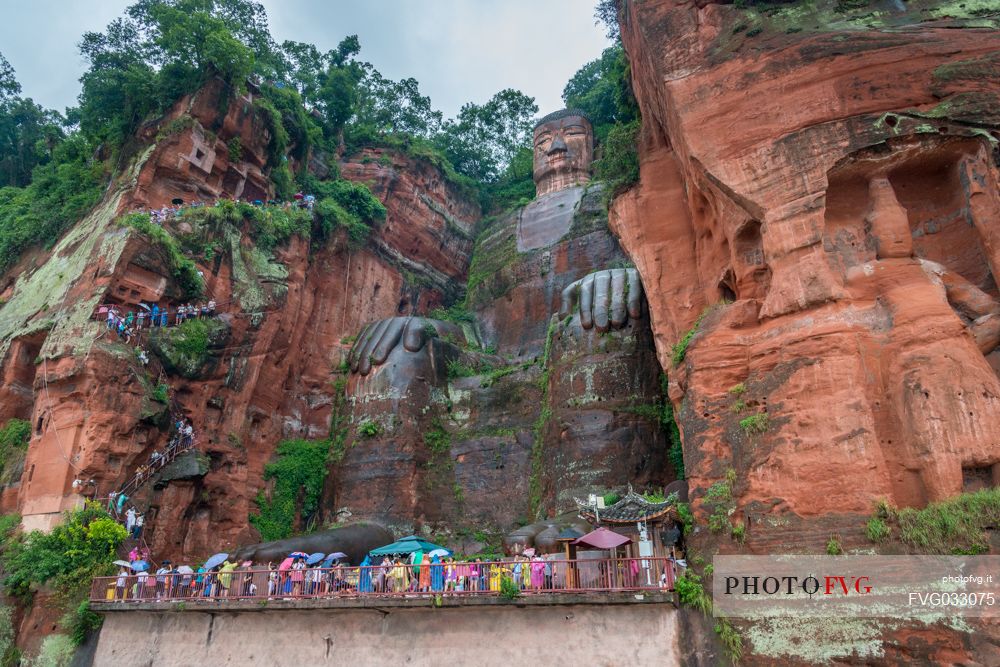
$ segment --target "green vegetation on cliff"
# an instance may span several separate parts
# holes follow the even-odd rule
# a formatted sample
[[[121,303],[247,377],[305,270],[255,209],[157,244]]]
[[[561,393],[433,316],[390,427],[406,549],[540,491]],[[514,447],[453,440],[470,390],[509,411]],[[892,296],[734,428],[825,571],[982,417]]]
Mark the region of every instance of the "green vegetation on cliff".
[[[221,320],[217,318],[187,320],[177,327],[150,329],[149,347],[161,360],[166,371],[191,379],[200,378],[213,358],[213,349],[222,347],[229,335],[229,327]]]
[[[8,484],[13,481],[12,474],[16,471],[20,475],[20,466],[23,462],[31,436],[31,425],[27,420],[12,418],[6,422],[0,430],[0,486]]]
[[[969,493],[964,493],[944,501],[931,503],[922,509],[908,508],[896,509],[883,502],[878,505],[875,515],[867,522],[868,537],[874,542],[882,542],[893,537],[916,552],[930,554],[980,554],[989,552],[990,540],[986,531],[1000,524],[1000,486]]]
[[[89,592],[92,578],[112,574],[115,569],[112,562],[116,557],[116,550],[126,537],[126,529],[112,518],[97,503],[88,503],[85,507],[65,514],[63,521],[48,533],[34,531],[27,534],[14,533],[19,517],[5,517],[0,530],[4,535],[2,562],[6,575],[3,581],[6,592],[10,595],[26,597],[41,586],[48,586],[54,593],[56,604],[66,611],[75,611],[68,621],[86,623],[88,619],[80,609]]]
[[[296,532],[296,526],[306,524],[318,508],[319,500],[327,473],[327,460],[331,446],[330,440],[312,440],[295,439],[282,441],[277,447],[275,459],[265,466],[264,481],[271,481],[273,485],[269,493],[259,492],[256,499],[259,513],[250,515],[250,522],[258,531],[263,541],[282,539]]]
[[[119,221],[121,225],[133,228],[143,235],[155,247],[159,248],[163,254],[165,263],[173,278],[182,293],[182,298],[191,299],[200,296],[204,288],[203,281],[194,262],[185,256],[178,241],[162,227],[151,222],[148,215],[140,213],[134,213],[123,216]]]

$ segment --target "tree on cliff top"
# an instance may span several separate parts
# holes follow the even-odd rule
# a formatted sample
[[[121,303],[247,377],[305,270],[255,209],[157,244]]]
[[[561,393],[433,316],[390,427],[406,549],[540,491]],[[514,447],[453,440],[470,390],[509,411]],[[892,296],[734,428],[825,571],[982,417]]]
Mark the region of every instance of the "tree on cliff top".
[[[86,32],[79,47],[91,66],[81,79],[83,87],[80,97],[80,126],[92,138],[120,146],[150,113],[161,112],[182,95],[196,90],[210,77],[219,76],[236,88],[242,88],[251,72],[272,72],[276,59],[274,45],[267,28],[266,13],[260,4],[243,0],[140,0],[126,10],[125,16],[114,20],[104,33]]]

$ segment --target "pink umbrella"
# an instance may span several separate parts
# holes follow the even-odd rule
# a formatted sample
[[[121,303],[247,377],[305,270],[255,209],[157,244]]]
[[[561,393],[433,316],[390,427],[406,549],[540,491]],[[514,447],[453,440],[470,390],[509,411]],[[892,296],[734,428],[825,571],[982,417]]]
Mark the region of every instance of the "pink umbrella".
[[[282,571],[290,569],[291,566],[294,561],[294,558],[290,557],[282,561],[278,569]]]
[[[528,548],[524,550],[523,555],[530,557],[534,556],[536,552],[537,551],[533,548]]]
[[[573,541],[571,544],[587,548],[600,549],[613,549],[631,543],[632,539],[614,532],[603,527],[601,527]]]

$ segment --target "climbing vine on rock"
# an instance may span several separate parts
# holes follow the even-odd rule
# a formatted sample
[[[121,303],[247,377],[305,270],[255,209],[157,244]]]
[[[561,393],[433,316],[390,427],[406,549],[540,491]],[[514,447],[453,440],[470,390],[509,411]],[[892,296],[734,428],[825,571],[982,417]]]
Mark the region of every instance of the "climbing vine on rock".
[[[250,522],[258,530],[263,541],[282,539],[290,536],[300,524],[317,510],[327,472],[327,461],[331,444],[330,439],[316,440],[295,439],[282,441],[277,447],[275,460],[265,466],[264,480],[274,480],[274,485],[270,495],[259,492],[255,501],[260,513],[250,516]]]

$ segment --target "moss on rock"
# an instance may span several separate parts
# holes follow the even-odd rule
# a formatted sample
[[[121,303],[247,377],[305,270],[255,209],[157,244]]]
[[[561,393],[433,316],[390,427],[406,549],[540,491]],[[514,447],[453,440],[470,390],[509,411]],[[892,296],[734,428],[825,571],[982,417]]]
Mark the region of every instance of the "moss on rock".
[[[215,352],[225,346],[230,334],[230,328],[226,322],[217,318],[188,320],[178,327],[151,330],[150,341],[150,348],[161,360],[166,371],[189,379],[194,379],[205,376],[215,364],[218,358]]]

